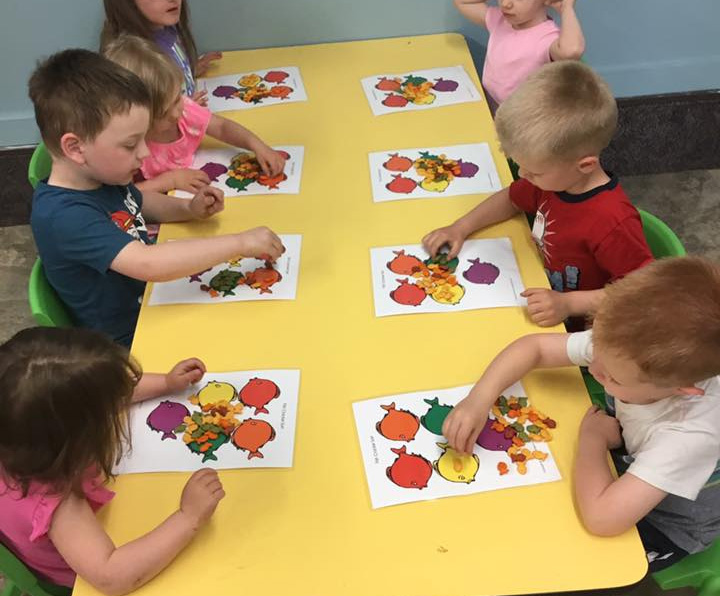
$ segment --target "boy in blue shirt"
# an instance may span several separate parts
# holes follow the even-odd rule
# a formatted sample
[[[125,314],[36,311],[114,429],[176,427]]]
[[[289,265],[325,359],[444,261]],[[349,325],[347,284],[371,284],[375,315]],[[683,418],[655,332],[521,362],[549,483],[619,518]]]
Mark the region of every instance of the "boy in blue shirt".
[[[28,85],[41,135],[53,161],[49,180],[39,183],[33,198],[31,226],[47,278],[66,305],[77,325],[102,330],[120,343],[130,346],[146,281],[168,281],[195,273],[240,255],[276,259],[285,251],[280,239],[270,229],[262,227],[234,234],[155,245],[148,244],[145,218],[157,222],[175,222],[209,218],[224,208],[223,192],[210,186],[204,187],[189,201],[153,192],[141,193],[131,182],[148,152],[144,139],[149,123],[150,96],[140,78],[96,53],[73,48],[54,55],[37,67]]]

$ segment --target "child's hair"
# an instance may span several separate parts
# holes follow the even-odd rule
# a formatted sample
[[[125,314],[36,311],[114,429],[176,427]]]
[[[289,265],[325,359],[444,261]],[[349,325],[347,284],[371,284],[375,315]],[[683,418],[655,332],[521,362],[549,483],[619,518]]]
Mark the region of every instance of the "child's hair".
[[[596,347],[616,352],[634,362],[649,382],[659,385],[686,387],[720,373],[720,266],[702,257],[663,258],[631,273],[605,288],[605,296],[595,317],[593,334]]]
[[[36,121],[45,144],[51,153],[61,156],[60,140],[65,133],[72,132],[82,139],[92,141],[106,126],[113,115],[127,113],[133,105],[150,108],[150,98],[146,87],[136,75],[94,52],[82,49],[70,49],[55,54],[39,64],[29,79],[29,95],[34,105]]]
[[[597,156],[610,143],[617,126],[617,105],[608,84],[588,66],[576,61],[566,60],[547,64],[529,76],[500,106],[496,114],[495,123],[498,136],[505,154],[511,157],[532,159],[542,162],[554,162],[571,161],[587,156]]]
[[[135,35],[148,40],[153,40],[154,25],[139,10],[135,0],[104,0],[104,4],[106,19],[103,26],[100,43],[101,52],[114,39],[123,33]],[[177,27],[180,40],[189,60],[194,77],[198,55],[196,45],[189,26],[189,6],[187,0],[182,0],[181,4],[180,17]]]
[[[80,494],[83,480],[89,469],[110,477],[128,436],[127,412],[135,385],[141,376],[141,370],[126,350],[98,332],[79,328],[38,328],[22,330],[0,347],[0,472],[7,484],[18,487],[25,495],[33,481],[48,485],[58,493],[74,492]]]
[[[182,72],[175,62],[164,53],[157,49],[156,45],[149,41],[134,35],[122,34],[108,44],[103,50],[103,54],[109,59],[137,75],[143,82],[149,91],[151,102],[151,122],[160,118],[168,108],[169,104],[182,87],[183,79]]]

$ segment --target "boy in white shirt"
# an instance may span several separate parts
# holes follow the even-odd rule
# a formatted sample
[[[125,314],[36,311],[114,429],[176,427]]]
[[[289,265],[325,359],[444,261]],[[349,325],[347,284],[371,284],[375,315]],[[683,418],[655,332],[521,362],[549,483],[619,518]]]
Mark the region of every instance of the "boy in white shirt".
[[[574,473],[574,487],[580,518],[591,533],[604,536],[621,534],[637,523],[653,573],[707,547],[720,535],[720,472],[720,334],[720,266],[698,256],[659,260],[608,286],[591,330],[572,334],[535,334],[518,339],[497,356],[467,396],[447,417],[442,430],[453,448],[469,453],[487,418],[490,407],[504,389],[533,369],[572,365],[587,366],[607,392],[610,414],[591,406],[581,424]],[[627,451],[613,453],[620,475],[616,480],[608,464],[606,450],[619,450],[623,445]]]

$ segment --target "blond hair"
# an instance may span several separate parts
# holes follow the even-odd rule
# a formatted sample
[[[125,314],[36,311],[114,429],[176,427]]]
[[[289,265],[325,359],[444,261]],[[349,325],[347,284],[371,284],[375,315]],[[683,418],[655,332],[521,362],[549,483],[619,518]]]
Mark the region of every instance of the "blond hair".
[[[137,75],[144,83],[150,93],[151,101],[151,122],[161,118],[167,110],[183,83],[183,75],[176,63],[158,49],[154,43],[134,35],[121,34],[108,43],[103,50],[103,54],[109,59]]]
[[[567,60],[547,64],[531,75],[502,103],[496,114],[495,125],[504,153],[510,157],[531,159],[541,162],[572,161],[587,156],[597,156],[610,142],[617,126],[617,106],[609,86],[588,66],[576,61]]]
[[[689,256],[661,259],[631,273],[624,278],[606,287],[605,296],[596,315],[593,334],[596,348],[613,351],[633,361],[649,381],[659,385],[684,387],[720,374],[720,266],[702,257]]]

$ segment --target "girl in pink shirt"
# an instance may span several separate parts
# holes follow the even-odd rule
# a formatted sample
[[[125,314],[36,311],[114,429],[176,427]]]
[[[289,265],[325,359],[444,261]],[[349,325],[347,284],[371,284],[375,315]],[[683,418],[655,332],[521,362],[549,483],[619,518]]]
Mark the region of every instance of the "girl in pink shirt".
[[[493,112],[529,75],[548,62],[566,59],[580,59],[585,49],[584,35],[574,9],[575,0],[499,0],[497,7],[487,5],[487,0],[453,0],[456,6],[463,16],[487,29],[489,33],[488,45],[483,69],[482,84],[489,96],[491,108]],[[561,16],[561,27],[557,26],[547,13],[547,5],[555,8]]]
[[[228,144],[252,151],[265,175],[273,177],[281,173],[286,162],[283,154],[271,148],[252,132],[235,122],[212,113],[183,94],[182,89],[183,76],[177,65],[150,42],[142,38],[128,35],[121,35],[104,49],[104,54],[110,59],[138,75],[148,88],[152,100],[151,121],[146,140],[150,154],[141,164],[142,181],[137,186],[142,190],[165,192],[172,190],[183,190],[195,194],[201,187],[211,183],[205,171],[191,169],[195,154],[201,142],[206,135]]]
[[[142,586],[169,564],[209,519],[224,493],[216,472],[205,468],[192,475],[184,488],[178,509],[156,528],[129,543],[116,547],[95,516],[95,512],[115,496],[105,485],[127,439],[127,412],[131,402],[179,391],[200,379],[206,370],[197,358],[180,362],[167,374],[143,374],[125,349],[98,332],[79,328],[31,328],[21,331],[0,347],[0,478],[0,540],[44,581],[63,586],[72,586],[77,574],[103,593],[124,594]]]

